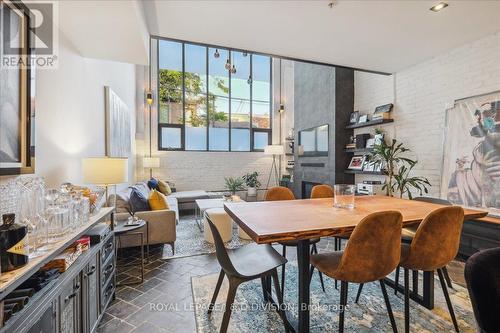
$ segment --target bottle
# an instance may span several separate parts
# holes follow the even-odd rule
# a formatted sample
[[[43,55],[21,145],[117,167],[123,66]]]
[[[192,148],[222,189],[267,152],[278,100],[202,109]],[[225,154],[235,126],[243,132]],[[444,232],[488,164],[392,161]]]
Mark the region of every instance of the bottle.
[[[15,214],[6,214],[2,216],[3,223],[0,227],[0,253],[1,271],[4,272],[11,271],[27,264],[29,259],[27,233],[28,233],[27,226],[20,225],[15,223]]]

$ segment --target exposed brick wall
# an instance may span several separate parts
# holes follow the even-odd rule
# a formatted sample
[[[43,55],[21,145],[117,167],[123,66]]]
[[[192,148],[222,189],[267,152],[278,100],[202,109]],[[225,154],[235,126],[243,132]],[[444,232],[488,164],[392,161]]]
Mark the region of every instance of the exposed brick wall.
[[[500,33],[496,33],[404,70],[388,77],[374,78],[372,74],[357,73],[355,77],[355,108],[361,111],[372,112],[375,106],[390,102],[391,96],[395,105],[394,115],[395,123],[383,126],[389,136],[393,136],[410,148],[419,162],[415,169],[416,174],[427,177],[431,183],[430,195],[439,197],[440,189],[442,160],[445,147],[443,147],[446,109],[453,107],[454,100],[500,90]],[[367,176],[357,177],[358,182]],[[390,85],[393,80],[392,94]]]

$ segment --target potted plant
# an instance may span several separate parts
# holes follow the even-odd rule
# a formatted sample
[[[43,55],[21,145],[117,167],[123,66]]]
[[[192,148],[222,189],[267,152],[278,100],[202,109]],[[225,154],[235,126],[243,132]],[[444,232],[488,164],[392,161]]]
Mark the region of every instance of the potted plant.
[[[247,195],[250,196],[256,196],[257,194],[257,190],[261,185],[261,184],[258,179],[259,173],[255,171],[256,172],[248,173],[241,178],[244,180],[247,187]]]
[[[427,186],[431,186],[431,185],[427,178],[418,176],[411,176],[410,173],[413,168],[418,162],[403,155],[410,150],[402,145],[404,143],[399,143],[394,138],[389,145],[383,138],[379,144],[375,144],[373,153],[371,157],[371,161],[382,164],[384,174],[388,176],[387,180],[382,189],[386,190],[386,194],[392,197],[397,190],[401,198],[406,193],[411,200],[412,196],[411,191],[413,189],[417,190],[421,195],[423,192],[428,193]]]
[[[225,186],[231,193],[233,201],[235,198],[236,200],[236,192],[239,191],[244,190],[244,181],[242,178],[238,177],[234,178],[232,177],[228,177],[226,178],[225,179]]]

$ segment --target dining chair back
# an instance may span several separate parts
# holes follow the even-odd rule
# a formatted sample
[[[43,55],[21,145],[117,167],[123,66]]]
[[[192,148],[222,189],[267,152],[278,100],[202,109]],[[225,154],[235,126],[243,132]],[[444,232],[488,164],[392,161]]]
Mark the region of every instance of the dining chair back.
[[[316,185],[312,188],[311,193],[311,199],[322,198],[333,198],[334,196],[334,192],[331,186],[326,184],[321,184],[323,185]]]
[[[240,276],[239,272],[235,268],[230,258],[221,236],[217,228],[210,218],[208,214],[205,214],[205,217],[211,230],[213,237],[216,250],[216,256],[219,263],[222,269],[229,275]]]
[[[293,192],[289,189],[285,187],[279,186],[275,187],[273,187],[269,188],[266,194],[265,199],[267,201],[273,201],[290,200],[294,200],[295,198]]]
[[[351,282],[360,283],[375,281],[382,279],[396,268],[400,260],[402,217],[401,213],[397,211],[386,211],[371,214],[364,218],[356,227],[352,233],[343,253],[341,260],[337,269],[338,273],[337,279]]]
[[[420,224],[411,243],[408,247],[403,247],[403,255],[402,266],[415,270],[432,271],[443,267],[455,258],[458,252],[462,227],[464,220],[464,211],[462,207],[456,206],[450,206],[436,209],[427,216]]]

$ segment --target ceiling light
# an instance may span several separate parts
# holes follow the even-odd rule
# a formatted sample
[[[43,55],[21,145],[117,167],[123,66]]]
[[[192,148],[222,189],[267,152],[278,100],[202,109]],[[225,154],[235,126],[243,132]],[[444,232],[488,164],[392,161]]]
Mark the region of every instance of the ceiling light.
[[[230,70],[231,68],[231,63],[229,57],[226,62],[225,67],[226,70]]]
[[[221,57],[220,56],[219,51],[218,53],[218,49],[217,48],[214,54],[214,57],[217,58]]]
[[[444,2],[441,2],[437,4],[430,8],[430,10],[434,12],[438,12],[443,9],[447,7],[448,5],[448,4]]]

